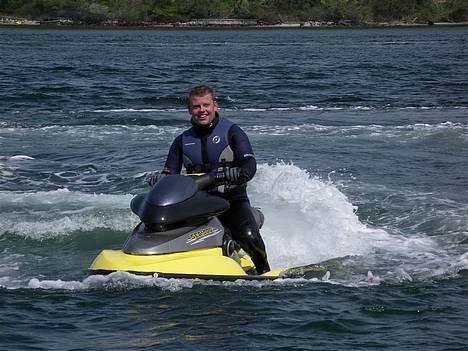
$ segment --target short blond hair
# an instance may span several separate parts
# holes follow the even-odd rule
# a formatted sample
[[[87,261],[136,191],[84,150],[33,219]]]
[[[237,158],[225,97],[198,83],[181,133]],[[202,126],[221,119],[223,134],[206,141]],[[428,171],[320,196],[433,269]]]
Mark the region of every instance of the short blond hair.
[[[214,100],[215,98],[214,90],[210,87],[206,85],[198,85],[191,88],[191,89],[188,96],[187,102],[190,103],[190,99],[194,96],[198,96],[199,97],[204,96],[210,94]]]

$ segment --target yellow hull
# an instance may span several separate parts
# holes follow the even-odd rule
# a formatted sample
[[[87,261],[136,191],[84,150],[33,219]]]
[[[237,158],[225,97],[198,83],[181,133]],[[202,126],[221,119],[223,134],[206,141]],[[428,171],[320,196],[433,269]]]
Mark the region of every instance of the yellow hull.
[[[251,280],[274,279],[278,278],[283,269],[271,271],[259,276],[253,275],[248,275],[246,272],[254,266],[249,256],[245,255],[237,261],[229,257],[223,256],[221,248],[211,248],[198,250],[167,254],[153,255],[135,255],[127,254],[119,250],[103,250],[95,259],[90,267],[91,273],[110,273],[116,271],[125,271],[138,274],[156,274],[161,277],[188,278],[195,278],[221,280],[227,280],[246,279]]]

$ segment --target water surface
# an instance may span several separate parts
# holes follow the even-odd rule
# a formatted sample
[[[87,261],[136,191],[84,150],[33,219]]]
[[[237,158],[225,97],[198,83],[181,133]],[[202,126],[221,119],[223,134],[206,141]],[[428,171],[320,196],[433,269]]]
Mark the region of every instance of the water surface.
[[[466,349],[468,240],[467,124],[468,106],[468,28],[463,27],[347,30],[267,30],[185,31],[0,29],[0,309],[0,350],[194,350],[247,348],[253,350],[375,350],[459,350]],[[146,190],[144,172],[161,169],[173,138],[189,126],[184,97],[191,86],[204,81],[215,87],[223,115],[240,124],[250,137],[260,167],[248,190],[253,204],[262,208],[267,220],[262,232],[273,268],[321,263],[324,269],[290,281],[221,283],[139,276],[118,272],[107,276],[87,276],[87,267],[102,248],[118,248],[138,221],[128,208],[132,196]]]

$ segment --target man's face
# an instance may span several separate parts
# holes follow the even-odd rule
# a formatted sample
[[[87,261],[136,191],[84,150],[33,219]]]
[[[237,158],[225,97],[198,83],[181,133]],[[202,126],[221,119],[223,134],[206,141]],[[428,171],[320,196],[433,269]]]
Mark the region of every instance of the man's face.
[[[189,111],[192,117],[193,122],[198,125],[204,127],[210,125],[214,119],[218,110],[218,105],[211,94],[207,94],[203,96],[191,96],[189,103]]]

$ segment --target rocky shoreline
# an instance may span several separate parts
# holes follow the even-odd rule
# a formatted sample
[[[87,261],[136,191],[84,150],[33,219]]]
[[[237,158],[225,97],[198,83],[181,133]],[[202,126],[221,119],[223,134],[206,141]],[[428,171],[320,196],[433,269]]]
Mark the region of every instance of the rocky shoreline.
[[[412,27],[439,26],[468,26],[468,22],[399,22],[395,21],[391,22],[366,22],[346,21],[344,20],[336,22],[328,21],[312,21],[292,23],[279,23],[271,24],[252,19],[195,19],[187,22],[179,23],[166,23],[145,22],[131,23],[115,20],[110,20],[97,23],[86,23],[79,21],[63,18],[40,20],[33,20],[29,19],[5,16],[0,18],[0,26],[22,26],[65,27],[119,28],[172,28],[176,29],[181,28],[250,28],[322,28],[345,27]]]

